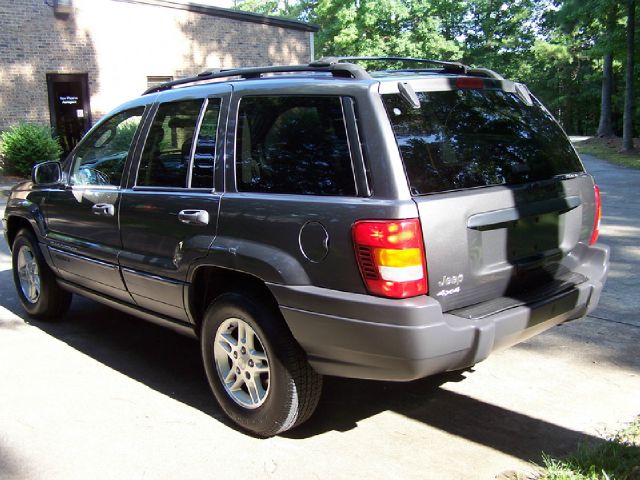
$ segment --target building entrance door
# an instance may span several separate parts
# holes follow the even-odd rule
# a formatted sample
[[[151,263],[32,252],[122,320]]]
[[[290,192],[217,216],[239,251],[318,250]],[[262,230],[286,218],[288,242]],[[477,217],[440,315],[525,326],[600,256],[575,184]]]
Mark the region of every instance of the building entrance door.
[[[73,149],[91,125],[88,84],[88,74],[47,74],[47,79],[51,124],[60,141],[65,156]]]

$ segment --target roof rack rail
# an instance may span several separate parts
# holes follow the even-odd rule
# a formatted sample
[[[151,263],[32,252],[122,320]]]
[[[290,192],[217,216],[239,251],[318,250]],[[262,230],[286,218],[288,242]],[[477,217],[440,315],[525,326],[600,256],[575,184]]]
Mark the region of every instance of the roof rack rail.
[[[379,56],[348,56],[346,57],[324,57],[312,63],[311,65],[320,66],[336,65],[348,62],[361,61],[398,61],[414,63],[430,64],[441,67],[446,71],[466,74],[470,67],[459,62],[444,61],[438,60],[418,58],[409,57]]]
[[[316,72],[328,72],[337,77],[350,77],[354,79],[370,79],[369,74],[360,66],[350,63],[316,64],[316,62],[307,65],[271,66],[238,68],[218,69],[213,69],[201,72],[195,76],[182,78],[166,82],[148,89],[142,95],[168,90],[176,86],[182,85],[220,78],[239,77],[247,79],[256,78],[260,78],[262,74],[275,73]]]
[[[504,80],[504,77],[498,73],[490,69],[484,68],[476,68],[474,67],[469,69],[467,73],[471,75],[482,76],[498,80]]]
[[[236,68],[216,69],[206,70],[194,76],[177,79],[152,87],[143,92],[143,95],[168,90],[176,86],[200,82],[209,80],[233,77],[240,77],[246,79],[260,78],[263,74],[276,73],[315,72],[327,72],[337,77],[349,77],[355,79],[370,79],[371,77],[365,69],[353,62],[362,61],[397,61],[435,65],[442,68],[445,72],[475,75],[503,80],[502,76],[491,70],[483,68],[473,68],[458,62],[453,62],[429,59],[406,57],[399,57],[351,56],[349,57],[324,57],[307,65],[284,65]],[[425,69],[418,69],[408,70],[404,69],[400,71],[421,71]]]

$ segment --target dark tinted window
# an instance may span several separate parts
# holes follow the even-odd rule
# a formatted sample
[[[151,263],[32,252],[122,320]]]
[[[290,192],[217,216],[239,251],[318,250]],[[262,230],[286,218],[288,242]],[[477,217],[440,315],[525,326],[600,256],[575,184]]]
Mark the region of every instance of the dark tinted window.
[[[191,188],[213,188],[213,179],[216,139],[220,108],[220,99],[209,99],[207,107],[200,129],[194,154],[192,171],[191,184]]]
[[[174,187],[187,187],[187,175],[196,124],[202,104],[201,99],[192,101],[176,102],[161,104],[150,128],[141,158],[136,185],[143,186]]]
[[[119,113],[106,120],[83,141],[75,151],[73,165],[71,173],[71,183],[75,185],[103,185],[120,186],[125,162],[135,134],[145,109],[141,107]]]
[[[551,116],[538,105],[528,106],[515,94],[494,90],[456,90],[438,92],[418,93],[421,109],[414,109],[402,100],[399,95],[384,95],[383,100],[393,127],[413,195],[481,186],[521,183],[550,178],[555,175],[583,171],[582,167],[567,138]]]
[[[249,97],[242,99],[239,112],[236,146],[236,163],[237,185],[239,191],[321,195],[355,195],[355,185],[340,98],[336,97]]]

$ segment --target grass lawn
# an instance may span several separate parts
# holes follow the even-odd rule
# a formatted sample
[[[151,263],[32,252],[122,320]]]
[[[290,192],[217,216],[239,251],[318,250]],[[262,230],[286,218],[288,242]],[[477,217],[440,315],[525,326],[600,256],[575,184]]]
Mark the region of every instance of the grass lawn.
[[[638,417],[628,427],[610,438],[595,445],[581,445],[574,454],[569,457],[561,459],[554,458],[543,454],[544,467],[540,471],[539,480],[640,480],[640,417]]]
[[[592,137],[587,140],[574,142],[575,148],[582,154],[589,154],[618,165],[638,169],[640,169],[640,139],[635,139],[634,145],[636,146],[635,152],[629,154],[620,152],[622,149],[622,139],[617,137],[607,138],[602,138]]]

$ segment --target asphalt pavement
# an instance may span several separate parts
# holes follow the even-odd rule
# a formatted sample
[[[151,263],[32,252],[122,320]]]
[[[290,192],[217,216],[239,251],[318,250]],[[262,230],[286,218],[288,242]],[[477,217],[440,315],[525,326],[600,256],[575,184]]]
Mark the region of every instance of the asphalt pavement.
[[[611,273],[599,307],[589,318],[562,325],[517,346],[494,354],[471,371],[440,375],[407,384],[372,382],[327,378],[320,405],[313,419],[297,430],[265,441],[240,433],[228,424],[209,392],[196,342],[76,296],[64,322],[44,323],[30,320],[21,310],[13,287],[9,253],[3,241],[0,247],[0,479],[284,479],[378,479],[490,479],[504,471],[530,471],[530,461],[539,461],[541,452],[560,455],[572,451],[580,441],[593,441],[640,415],[640,299],[639,290],[640,245],[640,171],[626,169],[586,156],[585,163],[601,185],[604,208],[601,241],[612,247]],[[0,214],[3,210],[5,197],[0,195]]]

